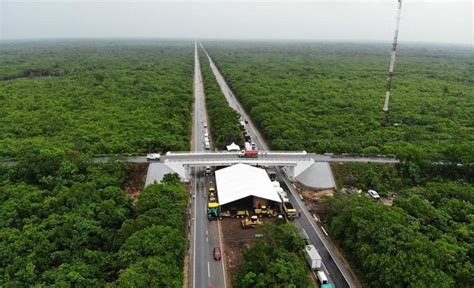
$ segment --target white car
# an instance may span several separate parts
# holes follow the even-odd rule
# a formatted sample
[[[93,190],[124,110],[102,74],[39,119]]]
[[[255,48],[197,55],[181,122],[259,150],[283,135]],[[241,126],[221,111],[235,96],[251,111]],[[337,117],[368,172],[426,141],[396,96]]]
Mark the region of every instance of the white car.
[[[150,153],[152,154],[148,154],[146,157],[146,159],[150,161],[153,160],[159,160],[160,158],[160,154],[155,153]]]
[[[368,195],[373,198],[376,199],[380,199],[380,195],[374,190],[368,190]]]

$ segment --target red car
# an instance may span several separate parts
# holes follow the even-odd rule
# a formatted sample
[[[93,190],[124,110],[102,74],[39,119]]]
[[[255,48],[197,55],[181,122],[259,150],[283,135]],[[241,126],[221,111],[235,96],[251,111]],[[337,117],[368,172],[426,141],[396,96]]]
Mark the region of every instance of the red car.
[[[220,247],[215,247],[213,250],[213,254],[214,260],[220,260],[221,258],[221,252]]]

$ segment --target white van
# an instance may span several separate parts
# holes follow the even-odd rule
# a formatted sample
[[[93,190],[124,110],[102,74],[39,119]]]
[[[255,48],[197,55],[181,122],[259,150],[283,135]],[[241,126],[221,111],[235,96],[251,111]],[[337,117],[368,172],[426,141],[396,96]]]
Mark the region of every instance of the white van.
[[[205,148],[206,150],[210,150],[210,143],[209,142],[205,142]]]
[[[328,279],[323,271],[318,271],[317,274],[318,282],[319,280],[320,284],[329,284]]]

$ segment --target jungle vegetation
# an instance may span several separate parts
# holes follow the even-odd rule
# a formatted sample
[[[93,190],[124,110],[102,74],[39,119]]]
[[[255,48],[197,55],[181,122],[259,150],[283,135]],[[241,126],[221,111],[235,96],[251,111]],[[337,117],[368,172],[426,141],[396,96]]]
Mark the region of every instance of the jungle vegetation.
[[[425,47],[413,45],[399,47],[389,121],[383,122],[382,107],[390,46],[381,44],[315,43],[260,43],[210,42],[205,45],[244,107],[269,141],[273,149],[372,155],[394,155],[402,161],[397,165],[353,163],[333,166],[339,187],[352,187],[362,189],[363,193],[341,194],[327,200],[325,223],[332,238],[339,244],[366,287],[472,287],[474,283],[474,227],[473,176],[474,154],[474,76],[472,50],[441,46]],[[375,189],[383,196],[395,197],[392,206],[384,205],[366,196],[367,189]],[[239,281],[245,278],[238,274]]]
[[[0,47],[0,130],[0,157],[15,158],[25,150],[35,148],[54,148],[59,147],[91,155],[132,154],[143,154],[147,152],[159,152],[188,150],[191,129],[192,83],[193,67],[192,46],[190,42],[125,40],[75,41],[5,42]]]
[[[263,238],[255,242],[247,249],[243,253],[242,257],[243,259],[238,271],[233,277],[234,287],[241,288],[290,287],[315,287],[310,279],[308,273],[308,269],[302,253],[305,243],[295,226],[289,223],[279,224],[265,223],[262,228]]]
[[[169,177],[167,183],[150,185],[135,200],[123,192],[123,186],[130,164],[118,162],[92,163],[80,153],[58,149],[52,150],[42,149],[23,156],[17,165],[10,167],[0,166],[0,287],[117,287],[183,287],[182,269],[187,240],[185,233],[185,213],[187,202],[187,194],[178,182]]]
[[[385,206],[364,194],[339,195],[329,200],[329,212],[326,223],[331,237],[340,245],[366,287],[472,287],[474,280],[474,231],[473,227],[474,207],[474,187],[463,181],[432,181],[420,186],[407,188],[399,191],[392,206]]]
[[[394,78],[389,120],[384,125],[382,109],[385,92],[390,44],[313,43],[257,42],[204,42],[205,46],[244,107],[258,126],[273,149],[280,150],[304,150],[314,152],[353,153],[369,155],[386,154],[403,155],[414,146],[434,159],[443,160],[455,157],[458,162],[471,164],[474,153],[474,59],[472,49],[460,47],[401,45],[398,52]]]

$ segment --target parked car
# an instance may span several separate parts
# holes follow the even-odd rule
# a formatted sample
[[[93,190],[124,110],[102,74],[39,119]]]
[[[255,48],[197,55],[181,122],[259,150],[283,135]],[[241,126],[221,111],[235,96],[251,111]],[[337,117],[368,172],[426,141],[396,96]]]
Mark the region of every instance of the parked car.
[[[368,190],[368,195],[373,198],[376,199],[380,199],[380,195],[374,190]]]
[[[152,154],[148,154],[146,157],[146,158],[148,161],[155,160],[159,160],[160,158],[160,154],[154,153],[150,153]]]
[[[221,260],[221,252],[220,247],[215,247],[213,251],[213,254],[214,260]]]

